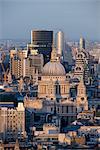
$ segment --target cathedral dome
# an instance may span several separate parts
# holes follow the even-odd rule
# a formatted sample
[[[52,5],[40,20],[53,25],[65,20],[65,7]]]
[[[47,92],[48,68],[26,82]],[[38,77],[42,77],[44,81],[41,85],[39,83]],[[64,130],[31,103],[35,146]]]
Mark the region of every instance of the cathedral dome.
[[[54,62],[51,61],[49,62],[44,66],[42,74],[48,76],[62,76],[66,75],[65,69],[64,68],[62,64],[58,61]]]
[[[66,74],[65,70],[63,66],[60,62],[58,58],[57,60],[57,55],[56,50],[54,47],[51,54],[51,60],[46,64],[45,65],[43,68],[43,70],[42,75],[49,76],[65,76]]]

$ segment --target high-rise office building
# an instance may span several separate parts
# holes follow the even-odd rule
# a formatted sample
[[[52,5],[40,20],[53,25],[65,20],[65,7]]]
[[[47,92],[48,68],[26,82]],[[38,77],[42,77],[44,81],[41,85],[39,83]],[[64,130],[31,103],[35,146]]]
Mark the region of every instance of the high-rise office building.
[[[31,44],[28,44],[28,50],[33,49],[31,48],[36,49],[37,49],[40,54],[43,54],[44,58],[44,63],[48,62],[50,60],[50,56],[52,48],[53,40],[53,31],[39,30],[32,30],[31,33]]]
[[[64,33],[61,31],[60,30],[57,34],[56,44],[57,48],[57,52],[59,56],[60,55],[61,57],[62,53],[63,49],[64,51]]]
[[[10,67],[11,75],[12,75],[16,78],[21,78],[19,77],[23,76],[23,72],[24,68],[23,63],[24,59],[27,58],[27,50],[11,50],[10,53]]]

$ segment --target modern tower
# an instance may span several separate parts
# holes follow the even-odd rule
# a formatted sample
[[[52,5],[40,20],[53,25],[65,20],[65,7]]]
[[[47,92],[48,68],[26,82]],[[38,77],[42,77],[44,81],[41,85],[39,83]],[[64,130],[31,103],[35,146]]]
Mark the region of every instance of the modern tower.
[[[60,30],[57,34],[57,38],[56,43],[57,49],[58,53],[57,51],[58,55],[62,56],[62,52],[64,49],[64,33],[61,31]]]

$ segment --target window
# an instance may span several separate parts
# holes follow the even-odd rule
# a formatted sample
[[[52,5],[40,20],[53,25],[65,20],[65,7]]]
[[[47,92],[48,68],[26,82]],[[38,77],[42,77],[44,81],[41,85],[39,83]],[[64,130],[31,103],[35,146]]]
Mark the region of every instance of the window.
[[[84,101],[84,97],[82,97],[81,100]]]
[[[78,54],[78,58],[82,58],[83,57],[82,54]]]
[[[76,69],[77,71],[81,71],[81,67],[77,67]]]
[[[51,106],[51,111],[52,113],[53,109]]]
[[[62,106],[62,113],[64,113],[64,106]]]
[[[57,110],[59,114],[59,106],[57,109]]]

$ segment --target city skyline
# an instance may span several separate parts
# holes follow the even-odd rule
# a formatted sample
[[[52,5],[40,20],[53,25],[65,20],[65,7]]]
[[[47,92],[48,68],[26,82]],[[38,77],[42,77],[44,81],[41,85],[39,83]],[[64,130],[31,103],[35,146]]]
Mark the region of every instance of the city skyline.
[[[0,125],[0,149],[20,150],[27,149],[27,150],[32,149],[38,150],[39,149],[45,149],[49,150],[54,149],[96,149],[100,148],[100,42],[97,41],[88,43],[87,38],[83,37],[80,37],[78,42],[72,41],[67,42],[69,37],[65,40],[63,32],[59,31],[55,34],[54,30],[44,30],[31,30],[30,36],[30,40],[13,40],[0,40],[0,122],[2,122]],[[8,27],[6,30],[6,35],[10,35],[12,33]],[[18,32],[16,25],[13,29],[13,35]],[[20,36],[24,34],[24,26],[22,31],[20,32]],[[20,24],[23,25],[20,22],[18,27],[20,30]],[[18,33],[15,37],[19,36],[19,31]],[[53,43],[55,39],[56,43]],[[55,38],[53,41],[53,36]]]
[[[0,28],[0,39],[29,39],[30,35],[30,30],[35,29],[53,30],[55,32],[59,31],[57,30],[62,30],[65,34],[65,38],[71,40],[78,40],[80,36],[84,37],[88,40],[95,40],[99,41],[100,39],[100,32],[99,28],[100,22],[100,12],[99,14],[100,8],[100,1],[98,0],[69,0],[61,0],[63,1],[57,0],[48,0],[48,2],[45,0],[16,0],[0,0],[0,21],[1,19]]]

